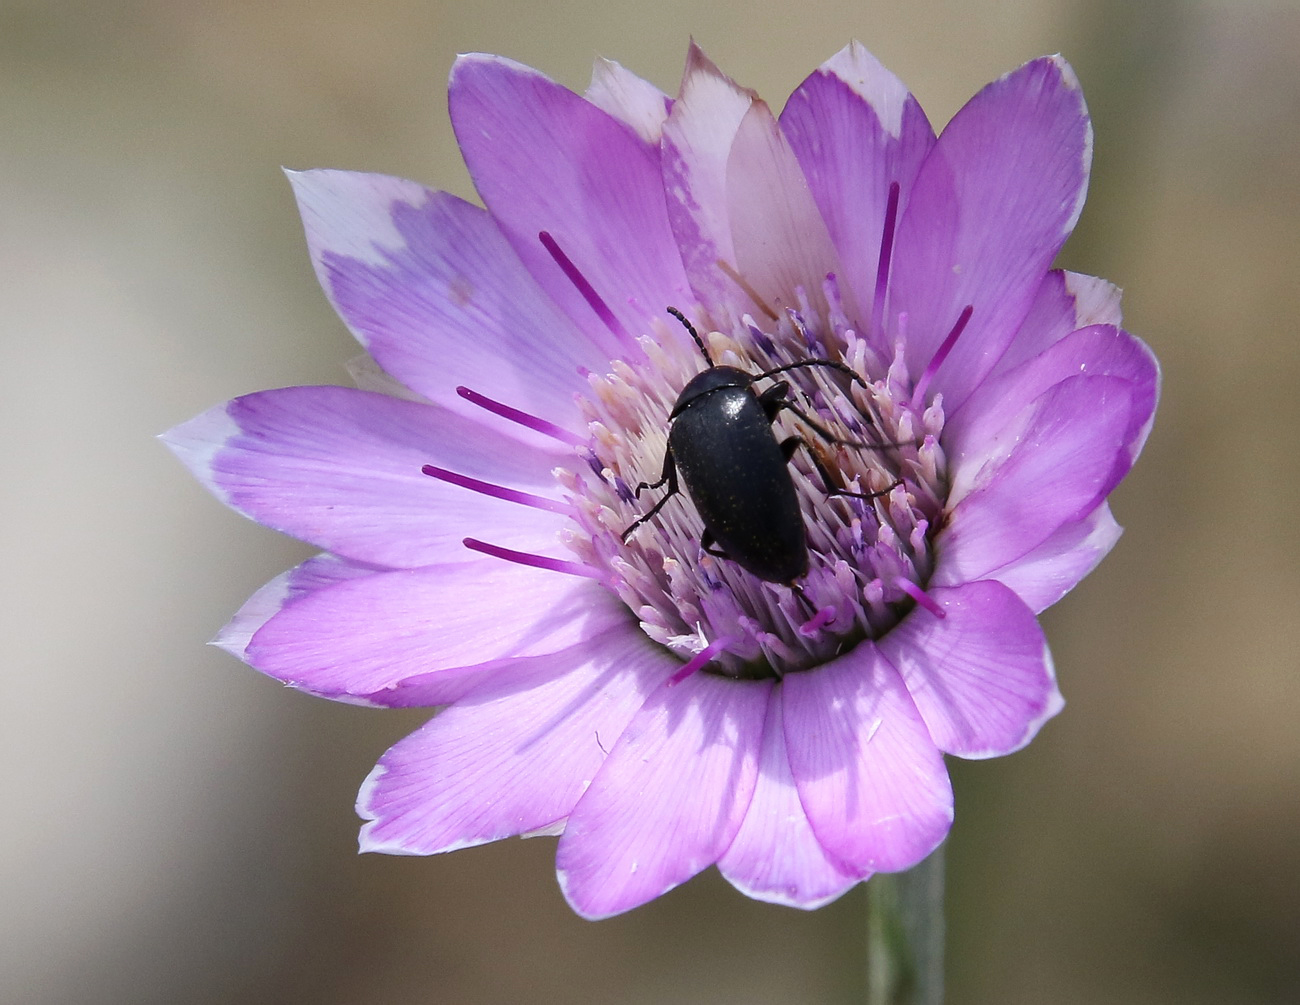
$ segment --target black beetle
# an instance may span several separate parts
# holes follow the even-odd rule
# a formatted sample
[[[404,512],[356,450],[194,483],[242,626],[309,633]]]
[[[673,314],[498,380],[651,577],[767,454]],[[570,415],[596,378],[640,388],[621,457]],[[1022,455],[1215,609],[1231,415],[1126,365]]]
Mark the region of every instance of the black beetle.
[[[654,516],[679,491],[678,472],[704,524],[700,547],[710,554],[730,559],[761,580],[790,585],[809,571],[809,559],[802,513],[788,465],[798,447],[808,445],[796,435],[779,442],[771,426],[782,409],[791,411],[829,443],[867,447],[893,446],[862,444],[834,437],[787,398],[791,385],[781,380],[759,394],[753,389],[754,382],[796,369],[817,366],[837,369],[866,387],[862,377],[845,364],[827,359],[807,359],[755,374],[731,366],[715,365],[698,333],[681,312],[671,307],[667,310],[684,325],[710,365],[686,383],[669,415],[670,429],[661,477],[654,483],[641,482],[634,494],[668,485],[665,495],[622,533],[623,541]],[[837,488],[815,454],[808,450],[830,493],[872,499],[884,492],[857,493]]]

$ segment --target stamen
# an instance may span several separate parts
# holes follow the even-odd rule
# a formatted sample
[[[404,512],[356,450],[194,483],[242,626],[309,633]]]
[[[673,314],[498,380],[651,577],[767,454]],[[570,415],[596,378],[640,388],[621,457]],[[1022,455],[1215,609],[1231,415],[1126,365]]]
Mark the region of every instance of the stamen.
[[[799,633],[805,637],[813,638],[819,633],[823,627],[833,621],[837,613],[834,606],[819,608],[813,618],[798,628]]]
[[[810,331],[801,314],[792,308],[787,308],[787,314],[795,329],[802,339],[807,352],[813,357],[821,357],[825,356],[825,350]]]
[[[564,515],[572,515],[573,507],[567,503],[512,489],[486,482],[426,463],[421,469],[423,474],[467,489],[510,502]]]
[[[837,274],[828,272],[822,284],[822,292],[827,302],[831,327],[832,331],[844,331],[852,326],[846,315],[843,298]]]
[[[559,246],[549,232],[543,230],[538,233],[539,240],[570,281],[605,325],[620,339],[629,340],[629,335],[613,312],[578,268]]]
[[[509,549],[470,538],[465,538],[462,542],[466,548],[519,564],[600,581],[604,579],[604,574],[584,564],[557,559]]]
[[[760,329],[747,314],[745,320],[747,331],[757,347],[766,355],[772,355],[775,351],[776,346],[771,337]]]
[[[891,183],[889,192],[880,250],[872,317],[872,331],[878,337],[883,336],[883,323],[886,295],[892,255],[901,185],[896,181]]]
[[[644,353],[591,376],[591,395],[580,398],[581,420],[565,424],[590,438],[560,470],[558,490],[518,485],[571,503],[575,527],[552,554],[576,564],[565,568],[557,560],[468,541],[469,547],[518,562],[599,579],[634,613],[648,639],[676,655],[659,679],[674,686],[701,672],[731,679],[776,680],[820,666],[865,641],[881,639],[905,617],[945,617],[947,604],[925,591],[935,566],[931,528],[942,524],[947,464],[938,442],[944,427],[940,395],[923,411],[909,401],[928,360],[905,360],[895,339],[906,336],[908,316],[889,303],[893,253],[901,228],[901,196],[896,188],[882,220],[880,286],[887,333],[868,330],[869,306],[860,329],[839,314],[836,280],[829,273],[815,304],[800,285],[775,300],[749,302],[748,285],[734,267],[719,262],[717,276],[749,310],[716,318],[706,306],[673,308],[674,324],[656,327]],[[637,547],[623,542],[665,497],[663,487],[637,495],[638,479],[659,470],[672,424],[664,416],[705,360],[722,362],[724,355],[753,381],[789,383],[789,400],[775,394],[814,460],[796,458],[787,468],[801,507],[809,567],[797,583],[758,580],[721,554],[700,554],[703,529],[694,519],[662,519]],[[930,331],[930,353],[960,337]]]
[[[967,305],[962,311],[952,329],[932,358],[916,385],[912,395],[911,402],[913,408],[918,408],[933,377],[950,353],[967,324],[973,312],[973,305]]]
[[[669,678],[666,685],[672,687],[701,669],[719,652],[726,648],[733,640],[727,637],[722,637],[709,644]]]
[[[603,462],[589,449],[581,450],[581,455],[588,465],[589,468],[601,482],[608,484],[609,481],[604,472]],[[628,497],[622,501],[629,502],[635,497],[629,493]],[[620,488],[620,499],[626,488],[625,484],[622,490]]]
[[[564,428],[541,418],[511,407],[463,386],[455,388],[458,395],[474,404],[506,419],[568,444],[578,446],[586,443],[584,439]]]
[[[924,608],[938,618],[942,619],[946,617],[946,613],[940,605],[914,583],[902,577],[898,577],[894,580],[894,584],[904,591],[920,606]]]
[[[761,310],[765,314],[773,321],[779,320],[778,314],[771,308],[761,296],[736,269],[724,260],[719,259],[715,262],[719,269],[741,288]]]

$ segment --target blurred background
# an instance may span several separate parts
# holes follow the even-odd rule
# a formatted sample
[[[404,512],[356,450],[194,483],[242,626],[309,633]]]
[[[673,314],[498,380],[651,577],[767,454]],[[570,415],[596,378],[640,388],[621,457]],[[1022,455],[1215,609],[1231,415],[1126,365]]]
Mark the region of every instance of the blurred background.
[[[1280,1003],[1300,1001],[1300,354],[1300,9],[1294,3],[1101,0],[811,0],[698,5],[682,0],[478,0],[261,0],[0,0],[0,374],[3,696],[0,700],[0,1001],[7,1003],[348,1003],[571,1002],[840,1003],[862,998],[863,890],[813,915],[747,901],[711,872],[633,914],[592,925],[570,914],[553,880],[553,840],[514,841],[428,860],[355,855],[354,795],[376,757],[424,716],[332,705],[286,690],[204,643],[251,592],[308,551],[221,508],[152,437],[233,394],[286,384],[341,382],[354,346],[315,285],[282,166],[381,170],[472,196],[445,113],[445,78],[456,51],[504,52],[582,90],[596,54],[616,59],[672,92],[692,33],[724,69],[777,104],[820,62],[856,36],[911,86],[937,126],[984,83],[1037,54],[1063,51],[1082,79],[1098,133],[1091,199],[1062,263],[1123,285],[1127,326],[1153,344],[1165,367],[1164,403],[1143,460],[1112,501],[1127,533],[1107,562],[1045,618],[1069,707],[1026,751],[1001,761],[953,765],[959,812],[949,844],[949,1001],[955,1005]]]

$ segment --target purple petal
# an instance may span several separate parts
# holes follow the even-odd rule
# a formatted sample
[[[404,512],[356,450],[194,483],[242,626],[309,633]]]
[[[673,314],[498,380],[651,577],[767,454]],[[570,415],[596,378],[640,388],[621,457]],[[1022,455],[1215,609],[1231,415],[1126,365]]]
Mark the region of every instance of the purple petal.
[[[254,634],[269,620],[287,605],[307,595],[341,582],[372,575],[377,571],[374,567],[359,564],[325,553],[316,556],[270,581],[257,591],[219,632],[211,643],[241,659],[245,659],[247,647]]]
[[[1043,278],[1029,311],[1011,343],[990,376],[996,376],[1008,371],[1049,348],[1061,339],[1081,328],[1097,324],[1120,326],[1122,316],[1120,308],[1121,291],[1111,283],[1095,277],[1061,270],[1052,270]]]
[[[363,352],[348,359],[344,365],[348,375],[356,388],[422,404],[433,404],[429,399],[407,387],[382,368],[369,353]],[[484,419],[481,411],[476,409],[472,414],[474,418]],[[529,435],[525,432],[518,432],[520,438]],[[546,446],[553,447],[555,442],[550,442]]]
[[[1074,272],[1063,272],[1067,294],[1074,300],[1074,328],[1084,327],[1094,324],[1107,324],[1119,327],[1122,321],[1121,299],[1122,291],[1115,285],[1104,279]]]
[[[791,96],[780,116],[780,124],[798,160],[845,269],[844,273],[864,310],[873,303],[890,186],[896,181],[900,187],[900,210],[906,206],[917,170],[936,139],[927,117],[905,86],[859,43],[853,42],[812,73]]]
[[[564,652],[521,660],[508,665],[385,754],[362,786],[356,810],[368,823],[361,829],[361,851],[431,855],[540,829],[566,816],[601,766],[609,750],[650,691],[680,664],[634,631],[618,630],[588,640]]]
[[[661,895],[717,861],[734,839],[753,794],[770,682],[740,682],[700,672],[678,683],[663,686],[647,701],[615,745],[592,784],[574,808],[556,854],[559,879],[567,900],[580,915],[594,919],[621,913]]]
[[[1123,531],[1113,518],[1108,505],[1104,503],[1082,520],[1066,524],[1040,545],[1021,557],[989,573],[986,578],[997,580],[1014,590],[1036,614],[1055,603],[1095,568],[1119,539]]]
[[[846,656],[816,669],[783,678],[785,739],[800,800],[818,840],[829,855],[860,874],[908,869],[929,854],[947,835],[953,816],[952,791],[944,763],[898,674],[870,642],[864,642]]]
[[[287,607],[334,585],[374,576],[385,571],[362,565],[328,554],[321,554],[276,578],[257,591],[212,642],[245,662],[254,663],[248,652],[250,642],[260,629]],[[375,692],[347,688],[347,684],[324,680],[314,687],[301,680],[292,681],[293,686],[312,694],[332,700],[359,705],[390,707],[424,707],[449,703],[458,699],[475,686],[499,664],[492,663],[458,670],[418,674],[408,678],[383,682]],[[322,625],[309,625],[305,630],[309,632],[319,631]]]
[[[998,361],[1028,312],[1044,274],[1078,218],[1086,190],[1091,151],[1091,127],[1074,71],[1058,56],[1033,61],[984,88],[950,122],[920,169],[898,232],[890,305],[891,321],[906,314],[907,358],[914,380],[920,377],[966,305],[974,307],[970,322],[931,385],[954,410]]]
[[[946,615],[940,618],[919,606],[878,643],[880,651],[899,672],[937,747],[946,753],[973,759],[1004,755],[1027,745],[1044,722],[1063,708],[1044,636],[1032,611],[1007,587],[997,582],[977,582],[951,589],[935,588],[929,594]]]
[[[430,191],[415,183],[379,175],[324,170],[289,174],[302,214],[312,259],[324,290],[358,339],[385,371],[428,400],[462,413],[480,414],[455,391],[463,383],[495,399],[574,429],[582,422],[572,396],[587,389],[578,367],[600,368],[608,358],[542,293],[486,211],[445,193]],[[509,426],[514,435],[526,436],[518,427]]]
[[[796,158],[767,105],[759,100],[751,106],[737,129],[727,162],[728,209],[737,268],[746,281],[774,308],[799,308],[796,292],[801,288],[816,308],[824,309],[823,283],[828,275],[838,275],[842,269],[835,247]],[[845,311],[852,317],[856,310],[851,288],[841,287]]]
[[[616,62],[598,57],[594,62],[591,82],[584,96],[587,100],[613,117],[634,129],[642,139],[651,144],[659,144],[664,123],[672,101],[653,84],[635,75]]]
[[[548,654],[574,646],[595,635],[631,624],[626,608],[595,582],[480,556],[463,564],[379,573],[314,592],[286,606],[255,633],[245,657],[256,668],[291,685],[329,696],[352,695],[383,701],[385,692],[418,684],[440,705],[450,699],[436,690],[446,671],[507,659]]]
[[[1079,375],[1119,377],[1134,383],[1133,418],[1125,439],[1135,460],[1151,427],[1159,388],[1159,366],[1153,354],[1142,341],[1124,331],[1108,325],[1094,325],[1067,334],[1044,351],[1015,368],[982,384],[955,414],[951,414],[944,427],[943,444],[951,457],[961,458],[980,451],[1007,424],[1008,418],[1022,412],[1031,402],[1061,380]]]
[[[718,267],[719,260],[736,268],[727,191],[727,161],[737,129],[757,96],[725,76],[695,43],[691,44],[678,97],[663,129],[663,174],[670,222],[693,288],[705,303],[737,304],[739,311],[757,311],[735,282]]]
[[[764,732],[757,786],[738,834],[717,865],[723,876],[745,895],[755,899],[811,910],[833,901],[865,877],[846,870],[829,857],[816,838],[800,802],[787,754],[782,716],[782,687],[772,689]]]
[[[462,538],[490,533],[493,543],[527,551],[554,550],[564,516],[487,497],[421,474],[427,462],[496,484],[554,494],[553,468],[565,460],[565,453],[548,453],[439,408],[341,387],[293,387],[239,397],[163,434],[165,441],[200,480],[224,502],[263,524],[359,562],[402,568],[465,560]]]
[[[1088,516],[1124,476],[1133,462],[1127,442],[1134,424],[1134,401],[1142,392],[1133,382],[1109,376],[1077,376],[1060,381],[1001,426],[996,435],[980,442],[979,448],[950,458],[952,508],[947,525],[936,540],[937,564],[933,585],[955,585],[980,579],[1036,548],[1062,527]]]
[[[690,289],[667,218],[657,148],[599,108],[530,68],[500,57],[477,54],[459,57],[448,88],[451,116],[464,158],[480,195],[524,264],[548,293],[611,357],[638,351],[632,336],[644,332],[648,323],[662,318],[665,305],[683,302]],[[545,230],[612,312],[617,331],[613,333],[538,239]]]

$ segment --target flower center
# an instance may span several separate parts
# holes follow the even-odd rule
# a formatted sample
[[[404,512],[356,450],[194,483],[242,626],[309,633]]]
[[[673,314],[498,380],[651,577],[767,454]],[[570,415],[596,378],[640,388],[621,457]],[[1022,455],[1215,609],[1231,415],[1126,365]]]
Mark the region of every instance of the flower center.
[[[637,365],[615,360],[610,374],[590,377],[591,393],[582,404],[591,438],[584,449],[590,469],[558,471],[557,477],[575,509],[578,531],[567,542],[581,562],[604,573],[602,579],[639,618],[645,634],[681,657],[688,670],[702,669],[737,678],[777,677],[826,662],[861,641],[886,634],[912,606],[933,571],[931,540],[938,529],[947,489],[943,451],[938,443],[944,416],[938,396],[928,408],[914,391],[898,348],[887,349],[859,336],[840,314],[833,276],[826,281],[826,310],[816,310],[801,296],[800,307],[758,325],[749,314],[733,321],[695,313],[711,363],[706,363],[693,345],[666,326],[640,341],[646,358]],[[673,498],[663,499],[672,483],[659,484],[682,388],[710,364],[758,375],[812,360],[842,362],[862,379],[853,381],[833,365],[805,365],[753,381],[744,392],[758,397],[780,381],[790,385],[774,418],[769,434],[794,452],[780,474],[791,479],[807,546],[808,571],[791,582],[771,582],[747,571],[711,541],[726,539],[725,528],[707,526],[699,511],[711,509],[684,483]],[[750,486],[743,471],[733,488],[744,497]]]

